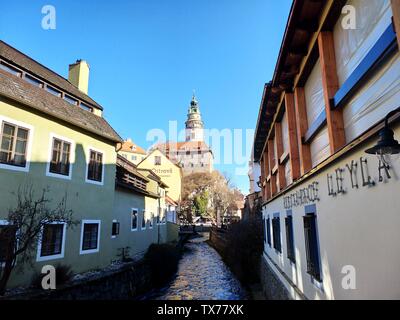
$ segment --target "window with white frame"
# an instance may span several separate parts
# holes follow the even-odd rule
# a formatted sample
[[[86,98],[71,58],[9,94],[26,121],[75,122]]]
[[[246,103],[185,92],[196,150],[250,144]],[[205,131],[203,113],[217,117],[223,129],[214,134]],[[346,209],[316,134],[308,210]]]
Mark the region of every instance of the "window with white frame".
[[[2,121],[1,125],[0,140],[0,163],[11,166],[22,167],[26,167],[27,163],[27,153],[28,145],[29,129],[25,128],[9,122]]]
[[[136,231],[138,227],[138,209],[132,209],[131,214],[131,231]]]
[[[73,149],[73,142],[67,139],[55,136],[51,136],[51,148],[50,159],[48,167],[48,176],[54,176],[67,178],[71,178],[71,161]]]
[[[81,240],[80,253],[85,254],[94,253],[99,251],[100,233],[101,220],[83,220],[82,223],[81,236]]]
[[[54,259],[63,258],[64,256],[64,250],[66,231],[66,224],[62,222],[56,222],[54,223],[45,224],[42,229],[39,241],[38,248],[38,254],[37,261],[42,261]]]
[[[113,220],[112,225],[112,238],[116,238],[119,235],[120,231],[120,224],[117,220]]]
[[[87,170],[87,182],[93,182],[102,184],[103,183],[104,173],[104,161],[103,152],[90,148],[89,151],[89,160]]]

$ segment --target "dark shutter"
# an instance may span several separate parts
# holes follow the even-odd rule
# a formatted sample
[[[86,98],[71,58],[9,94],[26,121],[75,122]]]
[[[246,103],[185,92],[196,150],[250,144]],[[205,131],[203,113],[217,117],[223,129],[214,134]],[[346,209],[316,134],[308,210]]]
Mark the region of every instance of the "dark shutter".
[[[314,277],[317,281],[321,281],[320,266],[320,258],[319,253],[317,233],[316,226],[316,218],[314,214],[310,214],[304,217],[304,229],[306,250],[307,264],[307,272]]]
[[[286,234],[287,246],[287,256],[290,261],[295,262],[294,242],[293,227],[293,223],[292,216],[287,216],[285,219]]]

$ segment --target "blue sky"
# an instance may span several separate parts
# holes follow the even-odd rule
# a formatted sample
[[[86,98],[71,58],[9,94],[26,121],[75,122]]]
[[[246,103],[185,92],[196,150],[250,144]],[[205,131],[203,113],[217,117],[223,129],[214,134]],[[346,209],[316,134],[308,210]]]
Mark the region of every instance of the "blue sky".
[[[7,2],[0,12],[0,38],[63,76],[67,77],[68,65],[78,59],[86,59],[91,67],[89,94],[105,108],[105,117],[123,138],[130,137],[145,149],[151,145],[146,139],[147,132],[155,127],[167,131],[169,120],[178,121],[179,129],[183,128],[193,89],[195,89],[206,126],[212,129],[254,129],[264,83],[271,80],[292,0],[137,0],[57,1],[15,0]],[[236,164],[219,164],[216,169],[228,173],[239,188],[248,193],[248,177],[236,174]],[[56,8],[56,30],[41,29],[42,7],[49,4]]]

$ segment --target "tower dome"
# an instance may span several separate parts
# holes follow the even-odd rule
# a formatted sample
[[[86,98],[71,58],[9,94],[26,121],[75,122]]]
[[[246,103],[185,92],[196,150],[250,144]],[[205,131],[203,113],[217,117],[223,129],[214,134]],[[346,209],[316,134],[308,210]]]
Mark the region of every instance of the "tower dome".
[[[204,139],[204,124],[202,120],[199,105],[194,94],[193,94],[189,109],[188,111],[187,120],[185,123],[186,127],[186,141],[203,141]]]

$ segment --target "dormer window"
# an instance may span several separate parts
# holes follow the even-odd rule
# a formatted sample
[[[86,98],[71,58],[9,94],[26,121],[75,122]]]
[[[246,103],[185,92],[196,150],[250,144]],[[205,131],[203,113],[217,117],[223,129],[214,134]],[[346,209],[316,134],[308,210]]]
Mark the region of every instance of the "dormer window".
[[[11,66],[2,62],[0,62],[0,69],[1,69],[7,72],[20,77],[22,73],[18,69],[14,68]]]
[[[61,97],[62,95],[61,91],[58,90],[50,86],[46,86],[46,88],[47,92],[48,92],[54,95],[54,96]]]
[[[28,74],[25,74],[25,80],[31,84],[41,88],[44,86],[44,83],[41,81],[33,77]]]
[[[72,97],[66,94],[64,96],[64,100],[73,105],[78,105],[78,101]]]
[[[79,106],[86,111],[93,112],[93,111],[92,107],[89,106],[81,102]]]

